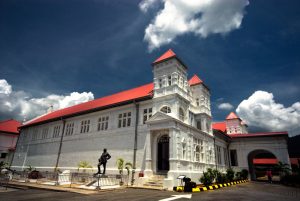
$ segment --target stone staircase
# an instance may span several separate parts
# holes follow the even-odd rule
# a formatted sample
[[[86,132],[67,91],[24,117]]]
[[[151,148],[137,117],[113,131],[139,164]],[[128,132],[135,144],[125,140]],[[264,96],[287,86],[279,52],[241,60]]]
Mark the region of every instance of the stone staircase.
[[[167,177],[164,175],[154,175],[148,179],[143,185],[143,187],[148,188],[154,189],[158,189],[162,190],[163,189],[163,185],[164,179]]]

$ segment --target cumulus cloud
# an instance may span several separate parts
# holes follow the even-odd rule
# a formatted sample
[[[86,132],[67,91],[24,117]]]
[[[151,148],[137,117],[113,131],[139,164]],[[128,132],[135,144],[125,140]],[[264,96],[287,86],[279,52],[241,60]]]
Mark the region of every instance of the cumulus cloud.
[[[154,4],[162,2],[163,4],[163,8],[157,12],[155,17],[145,30],[144,40],[148,42],[149,51],[171,42],[178,36],[188,33],[193,33],[198,36],[204,38],[211,34],[225,34],[235,29],[238,29],[241,25],[244,14],[244,8],[249,4],[249,0],[192,0],[194,1],[186,0],[143,0],[139,5],[142,12],[147,12],[149,8],[153,7]]]
[[[218,108],[224,110],[232,110],[234,108],[233,105],[232,105],[229,103],[222,103],[218,105]]]
[[[139,7],[143,12],[147,12],[148,10],[149,9],[153,7],[155,3],[161,1],[159,0],[144,0],[139,3]]]
[[[242,101],[237,108],[236,111],[241,118],[246,121],[248,125],[257,127],[265,130],[274,131],[289,131],[290,135],[300,134],[300,102],[296,102],[289,107],[285,107],[284,105],[275,102],[273,94],[265,91],[256,91],[247,99]]]
[[[73,92],[68,95],[60,95],[52,94],[45,97],[39,98],[35,98],[31,96],[32,95],[23,91],[13,91],[11,86],[6,80],[2,79],[0,81],[0,115],[1,119],[8,118],[14,118],[22,121],[25,117],[28,120],[35,117],[46,113],[50,106],[53,106],[54,111],[55,110],[67,107],[84,102],[94,99],[94,96],[92,92],[84,92],[80,93],[76,92]]]

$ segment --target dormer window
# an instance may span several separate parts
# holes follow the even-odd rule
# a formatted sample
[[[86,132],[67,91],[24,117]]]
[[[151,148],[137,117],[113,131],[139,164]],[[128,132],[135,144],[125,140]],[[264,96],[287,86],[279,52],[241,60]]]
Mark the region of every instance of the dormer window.
[[[170,74],[168,77],[168,86],[171,86],[172,84],[172,78]]]
[[[170,107],[166,106],[162,107],[160,111],[164,113],[171,113],[171,111]]]

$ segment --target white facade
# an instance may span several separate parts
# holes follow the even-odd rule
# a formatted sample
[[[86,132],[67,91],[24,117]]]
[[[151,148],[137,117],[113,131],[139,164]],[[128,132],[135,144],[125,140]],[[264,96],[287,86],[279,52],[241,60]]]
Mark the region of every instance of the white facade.
[[[79,161],[87,161],[96,169],[98,158],[105,147],[112,157],[107,163],[107,173],[117,173],[116,161],[120,156],[127,162],[133,162],[135,139],[135,133],[137,133],[136,172],[144,172],[145,177],[137,182],[142,182],[153,175],[162,174],[167,175],[163,186],[170,189],[179,182],[176,178],[180,175],[185,175],[192,178],[192,180],[198,182],[202,172],[209,168],[217,168],[223,172],[230,166],[229,149],[237,149],[240,163],[242,168],[247,168],[246,162],[247,154],[253,145],[249,142],[249,149],[243,149],[243,141],[234,141],[232,144],[227,136],[213,136],[212,121],[210,105],[210,92],[207,87],[200,82],[191,86],[187,79],[187,69],[177,57],[173,57],[153,65],[154,85],[153,98],[151,99],[72,117],[56,121],[46,122],[39,125],[26,127],[22,129],[13,162],[12,167],[21,170],[30,165],[42,171],[52,171],[57,165],[60,170],[68,169],[76,172]]]

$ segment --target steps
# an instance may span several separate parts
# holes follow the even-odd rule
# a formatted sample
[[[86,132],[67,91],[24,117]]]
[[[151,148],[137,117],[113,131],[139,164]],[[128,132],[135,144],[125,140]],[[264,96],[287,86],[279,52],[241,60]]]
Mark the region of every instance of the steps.
[[[143,187],[155,189],[163,189],[163,185],[164,179],[167,177],[164,175],[154,175],[148,179],[143,185]]]

